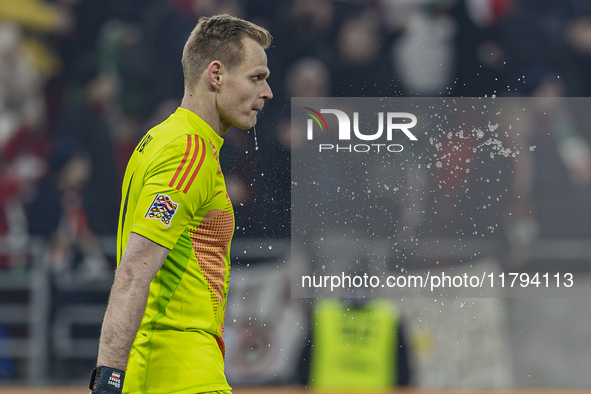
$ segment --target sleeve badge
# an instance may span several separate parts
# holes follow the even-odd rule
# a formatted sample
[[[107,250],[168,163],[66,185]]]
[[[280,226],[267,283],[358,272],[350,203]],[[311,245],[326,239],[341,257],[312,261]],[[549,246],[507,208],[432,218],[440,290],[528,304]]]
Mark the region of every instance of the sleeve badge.
[[[162,194],[157,194],[150,206],[144,217],[149,219],[153,219],[158,220],[165,226],[169,227],[172,219],[176,213],[178,208],[179,204],[173,202],[169,196]]]

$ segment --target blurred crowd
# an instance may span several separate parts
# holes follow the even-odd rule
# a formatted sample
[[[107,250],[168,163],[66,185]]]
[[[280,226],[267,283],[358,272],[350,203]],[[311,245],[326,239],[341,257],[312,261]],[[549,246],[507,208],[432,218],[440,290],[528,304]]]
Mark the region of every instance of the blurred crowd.
[[[175,110],[183,94],[183,77],[180,61],[183,45],[199,16],[227,13],[242,17],[267,27],[275,38],[268,55],[274,99],[267,103],[255,130],[228,132],[221,161],[237,217],[236,237],[290,237],[290,150],[293,142],[290,130],[290,97],[461,96],[591,96],[591,2],[584,0],[83,0],[1,0],[0,7],[0,234],[17,250],[33,235],[48,240],[48,260],[57,271],[75,260],[91,274],[109,266],[97,238],[116,234],[121,183],[128,157],[144,133]],[[524,207],[525,224],[533,220],[539,234],[555,237],[587,237],[591,235],[591,159],[589,123],[583,110],[580,119],[544,124],[525,136],[525,144],[538,146],[539,157],[517,174],[525,179],[506,180],[520,186],[525,199],[537,200],[538,211],[546,214],[531,219],[529,210]],[[27,264],[20,252],[0,257],[0,268],[17,268]],[[555,209],[557,200],[566,201],[565,212]]]

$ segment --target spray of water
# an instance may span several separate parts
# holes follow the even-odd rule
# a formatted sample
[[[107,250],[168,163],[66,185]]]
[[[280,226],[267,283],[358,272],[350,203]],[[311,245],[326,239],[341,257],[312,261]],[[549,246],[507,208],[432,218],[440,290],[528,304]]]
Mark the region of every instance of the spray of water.
[[[254,133],[254,138],[255,146],[255,150],[258,150],[258,144],[256,132],[256,126],[253,127]]]

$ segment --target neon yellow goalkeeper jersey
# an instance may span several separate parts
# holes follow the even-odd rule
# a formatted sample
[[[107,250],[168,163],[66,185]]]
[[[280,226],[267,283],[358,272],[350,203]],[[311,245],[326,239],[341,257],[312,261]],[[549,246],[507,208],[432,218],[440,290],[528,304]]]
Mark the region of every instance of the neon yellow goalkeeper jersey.
[[[167,258],[151,283],[146,310],[130,353],[123,393],[195,393],[229,389],[224,373],[224,356],[223,325],[229,278],[230,265],[229,250],[234,227],[234,214],[218,159],[218,153],[223,141],[211,127],[191,111],[180,108],[165,121],[148,132],[136,148],[129,162],[124,179],[118,237],[118,262],[124,252],[131,232],[137,233],[170,250]]]

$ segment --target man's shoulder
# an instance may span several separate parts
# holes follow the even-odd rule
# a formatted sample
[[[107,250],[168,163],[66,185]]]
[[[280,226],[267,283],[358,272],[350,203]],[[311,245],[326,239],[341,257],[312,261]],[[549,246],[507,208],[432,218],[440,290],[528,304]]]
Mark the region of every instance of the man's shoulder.
[[[169,148],[173,149],[178,148],[183,148],[187,149],[187,145],[193,145],[199,141],[205,141],[209,145],[207,137],[199,128],[195,127],[195,125],[180,117],[177,117],[173,114],[163,122],[155,126],[146,133],[147,138],[154,141],[155,147],[164,148]]]
[[[170,126],[165,126],[158,129],[149,131],[144,138],[146,145],[144,152],[135,152],[144,156],[139,160],[144,162],[147,173],[162,172],[169,172],[176,178],[180,180],[187,177],[187,181],[192,178],[192,173],[213,177],[217,173],[218,167],[215,161],[210,142],[206,139],[188,129],[182,129]],[[142,150],[142,142],[137,148]]]
[[[169,118],[157,125],[151,128],[146,135],[150,135],[159,146],[165,146],[176,141],[181,137],[191,133],[189,126],[184,122],[182,122],[172,116],[169,117]]]
[[[184,149],[186,149],[187,141],[190,134],[190,130],[175,122],[170,122],[167,120],[151,128],[141,139],[136,149],[136,153],[141,154],[146,159],[151,161],[156,159],[166,151],[169,151],[172,155],[177,154]]]

